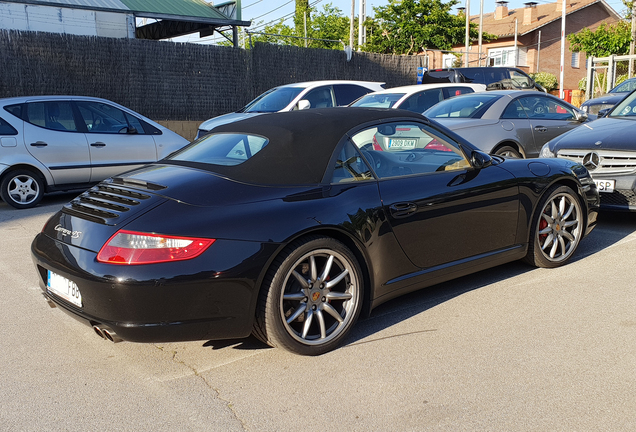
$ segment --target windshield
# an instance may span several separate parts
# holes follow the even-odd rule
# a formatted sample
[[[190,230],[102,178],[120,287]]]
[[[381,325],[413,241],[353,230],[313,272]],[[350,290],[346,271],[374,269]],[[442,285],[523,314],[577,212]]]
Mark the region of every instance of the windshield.
[[[300,87],[278,87],[269,90],[259,96],[248,104],[238,112],[277,112],[283,109],[291,103],[305,88]]]
[[[636,117],[636,92],[632,92],[631,94],[627,96],[624,100],[615,106],[615,107],[608,116],[609,117],[617,118],[628,117]]]
[[[465,95],[448,99],[444,101],[440,102],[424,112],[425,116],[431,118],[480,118],[490,105],[501,97],[497,95],[487,94],[477,94]]]
[[[630,79],[618,85],[612,89],[611,88],[610,93],[630,92],[636,89],[636,79]]]
[[[182,149],[165,158],[168,160],[227,166],[232,166],[240,164],[251,158],[268,144],[268,140],[264,137],[244,134],[224,133],[208,135],[195,141]]]
[[[392,108],[397,101],[401,99],[406,93],[388,93],[386,94],[369,94],[364,96],[353,103],[349,106],[356,107],[386,108]]]

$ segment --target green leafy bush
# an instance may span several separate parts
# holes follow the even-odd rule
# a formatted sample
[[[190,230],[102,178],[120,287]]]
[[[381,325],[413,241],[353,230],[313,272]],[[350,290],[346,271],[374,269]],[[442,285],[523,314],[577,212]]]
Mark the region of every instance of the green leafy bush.
[[[556,76],[550,73],[546,72],[539,72],[531,75],[535,82],[545,88],[549,92],[556,89],[558,86],[558,81]]]

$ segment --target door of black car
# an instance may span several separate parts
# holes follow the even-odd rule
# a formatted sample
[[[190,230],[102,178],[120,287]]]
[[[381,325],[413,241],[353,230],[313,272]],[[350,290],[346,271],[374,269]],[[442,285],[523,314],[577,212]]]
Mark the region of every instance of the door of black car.
[[[513,175],[494,165],[479,170],[472,167],[460,146],[444,135],[425,125],[414,122],[386,123],[363,131],[352,137],[353,142],[358,146],[379,179],[379,189],[384,209],[400,245],[414,264],[422,268],[428,268],[464,259],[515,245],[518,214],[518,189]]]

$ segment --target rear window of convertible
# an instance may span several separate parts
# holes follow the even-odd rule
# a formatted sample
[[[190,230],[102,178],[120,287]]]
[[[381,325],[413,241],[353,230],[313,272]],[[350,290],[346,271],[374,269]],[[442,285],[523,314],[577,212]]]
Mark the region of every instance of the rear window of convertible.
[[[222,133],[208,135],[196,141],[174,154],[168,157],[168,160],[187,162],[192,162],[215,165],[226,166],[232,166],[241,164],[251,158],[264,148],[269,142],[267,138],[260,136],[244,134]]]

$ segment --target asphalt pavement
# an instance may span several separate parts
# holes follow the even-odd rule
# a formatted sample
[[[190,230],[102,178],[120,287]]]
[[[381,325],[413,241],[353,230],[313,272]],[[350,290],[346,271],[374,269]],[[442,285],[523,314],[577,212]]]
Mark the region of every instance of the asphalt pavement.
[[[0,431],[457,431],[636,431],[636,258],[636,214],[602,213],[599,226],[582,242],[573,262],[559,269],[534,269],[518,261],[407,295],[380,306],[368,319],[359,321],[343,347],[319,357],[303,357],[266,347],[255,339],[158,344],[112,343],[101,339],[90,329],[44,301],[30,255],[30,243],[49,217],[74,195],[47,196],[38,208],[16,211],[0,201],[0,427]]]

